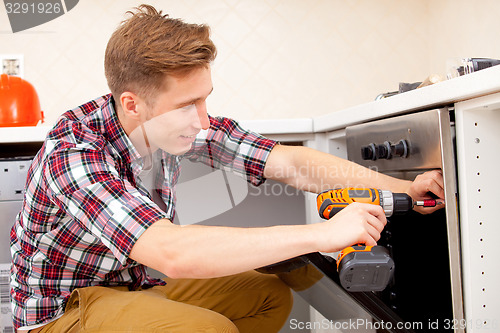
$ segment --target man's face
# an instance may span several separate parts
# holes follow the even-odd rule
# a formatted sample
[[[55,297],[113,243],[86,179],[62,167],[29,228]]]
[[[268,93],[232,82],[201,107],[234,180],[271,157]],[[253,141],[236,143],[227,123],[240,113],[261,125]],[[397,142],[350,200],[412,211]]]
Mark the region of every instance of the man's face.
[[[180,155],[188,151],[191,147],[197,134],[203,129],[208,129],[209,125],[209,121],[207,113],[206,100],[212,91],[212,85],[210,68],[206,68],[202,67],[194,70],[182,77],[168,77],[166,83],[166,90],[158,95],[153,106],[147,108],[146,112],[143,113],[145,120],[142,126],[138,127],[135,131],[142,131],[141,135],[146,141],[153,151],[159,148],[173,155]]]

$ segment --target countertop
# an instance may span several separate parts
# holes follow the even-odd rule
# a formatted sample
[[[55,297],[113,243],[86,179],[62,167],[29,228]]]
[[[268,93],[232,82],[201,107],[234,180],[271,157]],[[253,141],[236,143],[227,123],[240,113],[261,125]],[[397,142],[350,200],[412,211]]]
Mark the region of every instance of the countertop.
[[[0,143],[12,143],[35,142],[43,142],[47,133],[51,127],[47,126],[28,126],[24,127],[0,127]]]
[[[288,119],[244,120],[238,121],[242,126],[262,134],[297,134],[326,132],[344,128],[347,126],[371,120],[454,103],[493,93],[500,92],[500,65],[487,69],[418,89],[379,100],[332,112],[323,116],[312,118]],[[46,134],[49,130],[50,126],[37,126],[35,127],[8,127],[0,128],[0,143],[29,142],[43,141]]]

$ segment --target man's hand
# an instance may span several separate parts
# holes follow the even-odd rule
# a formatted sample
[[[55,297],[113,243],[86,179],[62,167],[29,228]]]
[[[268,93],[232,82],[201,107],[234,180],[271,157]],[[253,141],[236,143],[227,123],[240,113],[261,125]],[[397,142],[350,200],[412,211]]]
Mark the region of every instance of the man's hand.
[[[438,201],[442,202],[442,204],[435,207],[415,207],[414,210],[422,214],[428,214],[433,212],[439,209],[444,207],[444,186],[443,175],[441,170],[434,170],[423,173],[417,176],[411,185],[407,193],[415,200],[432,199],[431,193],[435,195]]]
[[[375,205],[363,203],[352,203],[343,209],[328,221],[318,224],[319,227],[324,229],[319,231],[318,235],[320,250],[322,252],[335,252],[357,243],[374,246],[380,238],[380,234],[383,230],[387,222],[385,214],[383,210],[379,205]]]

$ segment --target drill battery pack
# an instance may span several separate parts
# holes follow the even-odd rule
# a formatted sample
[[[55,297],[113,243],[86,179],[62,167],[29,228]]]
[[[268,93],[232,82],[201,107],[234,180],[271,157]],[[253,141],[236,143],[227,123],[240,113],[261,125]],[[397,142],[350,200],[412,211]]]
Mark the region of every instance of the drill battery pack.
[[[353,292],[376,291],[380,291],[384,290],[392,278],[394,271],[394,262],[387,249],[381,246],[371,246],[358,245],[346,248],[337,256],[337,268],[341,284],[347,291]]]

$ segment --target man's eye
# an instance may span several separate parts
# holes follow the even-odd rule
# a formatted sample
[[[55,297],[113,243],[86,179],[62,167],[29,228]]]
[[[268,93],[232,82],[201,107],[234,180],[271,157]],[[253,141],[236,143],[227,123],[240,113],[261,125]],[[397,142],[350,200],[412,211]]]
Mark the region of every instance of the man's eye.
[[[190,111],[194,109],[195,109],[195,104],[191,104],[186,106],[181,107],[181,110],[186,111]]]

